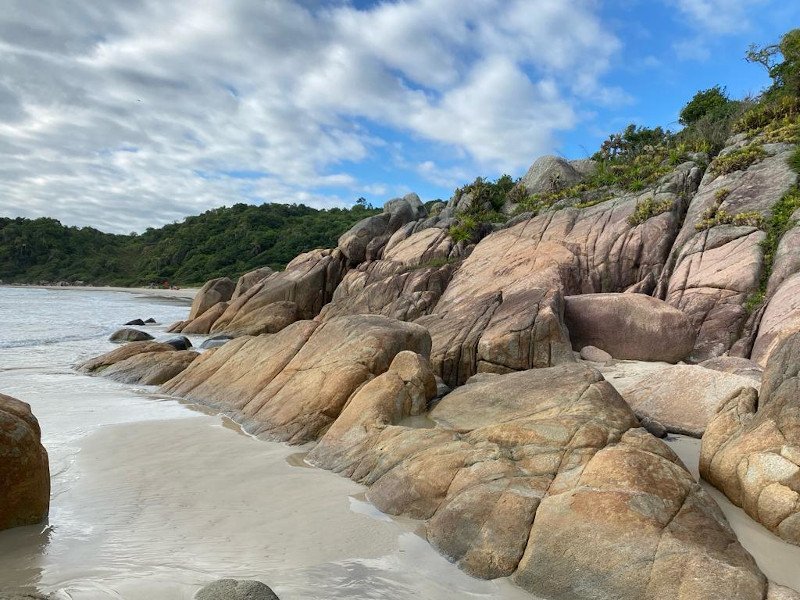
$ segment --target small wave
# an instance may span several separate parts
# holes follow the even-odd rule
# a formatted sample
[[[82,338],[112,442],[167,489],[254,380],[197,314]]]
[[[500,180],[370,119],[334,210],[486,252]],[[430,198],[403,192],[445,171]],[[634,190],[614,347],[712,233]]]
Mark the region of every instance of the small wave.
[[[57,337],[48,337],[6,341],[0,341],[0,349],[25,348],[50,345],[69,342],[82,341],[90,340],[103,336],[105,332],[95,331],[96,332],[68,335],[60,335]]]

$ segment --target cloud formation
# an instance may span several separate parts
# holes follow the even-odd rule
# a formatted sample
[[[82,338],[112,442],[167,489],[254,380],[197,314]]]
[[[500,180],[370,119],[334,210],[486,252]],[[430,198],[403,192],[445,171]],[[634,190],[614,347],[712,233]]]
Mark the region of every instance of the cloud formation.
[[[169,222],[217,206],[239,202],[301,202],[316,206],[342,205],[371,192],[391,192],[393,185],[351,167],[383,157],[436,184],[476,167],[520,171],[538,154],[552,150],[556,133],[576,126],[579,103],[621,98],[618,91],[604,87],[601,80],[620,44],[602,25],[593,2],[550,0],[405,0],[357,8],[350,3],[289,0],[205,0],[189,3],[148,0],[39,0],[6,0],[0,19],[0,215],[53,216],[69,224],[92,225],[107,231],[126,232]],[[403,156],[403,148],[416,147],[415,156]]]

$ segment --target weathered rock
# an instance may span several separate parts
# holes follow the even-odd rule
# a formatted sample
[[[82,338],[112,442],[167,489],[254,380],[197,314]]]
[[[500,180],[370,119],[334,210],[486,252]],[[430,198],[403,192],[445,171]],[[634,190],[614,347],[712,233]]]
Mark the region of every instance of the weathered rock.
[[[279,600],[278,596],[266,585],[259,581],[251,580],[222,579],[209,584],[200,589],[195,596],[195,600]]]
[[[227,309],[211,328],[211,333],[224,333],[236,335],[248,335],[275,332],[299,319],[313,319],[331,298],[346,270],[345,260],[341,252],[329,250],[316,250],[300,255],[288,264],[284,271],[275,273],[250,289],[230,304]]]
[[[211,280],[205,283],[203,287],[199,290],[194,299],[191,308],[188,320],[193,320],[199,317],[207,310],[220,302],[226,302],[230,300],[235,289],[235,285],[233,281],[226,277]]]
[[[39,425],[28,404],[6,395],[0,394],[0,530],[19,526],[35,524],[44,520],[48,516],[50,497],[50,478],[47,452],[41,443],[41,433]]]
[[[405,225],[427,215],[424,207],[416,194],[410,194],[402,198],[397,198],[389,201],[385,204],[383,213],[365,218],[357,223],[339,238],[338,247],[347,259],[350,265],[356,265],[366,260],[368,247],[372,241],[378,239],[382,240],[381,246],[386,243],[391,235]],[[373,246],[371,250],[373,256],[381,250]]]
[[[704,478],[725,493],[733,503],[741,507],[753,518],[788,542],[800,545],[800,333],[796,333],[780,342],[770,356],[765,369],[760,399],[753,393],[743,394],[728,401],[709,425],[703,438],[699,471]]]
[[[218,320],[229,306],[228,302],[220,302],[206,310],[198,317],[186,324],[181,328],[181,332],[187,334],[207,334],[216,321]]]
[[[524,186],[528,194],[536,194],[550,192],[573,186],[585,177],[575,166],[568,161],[558,156],[542,156],[535,161],[519,182]]]
[[[756,362],[745,358],[724,356],[704,361],[698,365],[705,368],[749,378],[755,382],[754,387],[760,388],[763,372],[763,368]]]
[[[245,293],[254,286],[275,272],[269,267],[262,267],[260,268],[246,273],[239,278],[230,300],[235,300]]]
[[[766,600],[800,600],[800,592],[798,592],[789,588],[775,584],[771,581],[769,584]]]
[[[652,435],[658,438],[665,438],[668,434],[667,428],[659,422],[649,417],[641,417],[640,422],[641,426]]]
[[[139,342],[132,342],[112,351],[85,361],[77,365],[77,369],[83,372],[90,373],[100,370],[136,355],[143,353],[164,352],[171,352],[175,350],[173,346],[163,343],[151,341],[141,341]]]
[[[201,349],[211,349],[220,347],[232,339],[232,336],[224,335],[216,335],[204,340],[200,346]]]
[[[736,397],[758,385],[752,379],[692,365],[667,365],[660,363],[620,362],[597,368],[622,396],[640,418],[648,417],[661,423],[669,432],[701,437],[708,424],[714,417],[718,409],[732,397]]]
[[[668,447],[639,428],[630,408],[596,370],[575,364],[495,376],[483,375],[445,397],[430,415],[440,423],[435,428],[413,429],[396,425],[413,404],[390,401],[405,388],[402,380],[387,372],[365,386],[309,455],[311,462],[341,473],[369,486],[368,499],[385,512],[426,519],[427,538],[438,550],[474,576],[489,578],[512,575],[518,583],[541,598],[582,599],[736,598],[762,600],[767,583],[750,556],[739,545],[721,513]]]
[[[727,353],[742,335],[748,316],[743,303],[758,290],[764,263],[761,245],[766,233],[752,226],[718,225],[706,230],[697,231],[711,210],[723,211],[730,215],[757,212],[767,219],[772,207],[796,181],[796,175],[786,163],[792,148],[784,145],[772,145],[767,149],[768,157],[746,169],[718,176],[712,166],[706,173],[699,189],[691,202],[681,231],[676,239],[670,259],[659,282],[656,295],[687,313],[699,333],[691,359],[698,362]],[[720,154],[725,155],[743,143],[738,141]]]
[[[448,256],[453,248],[453,243],[445,231],[437,229],[426,229],[402,239],[392,237],[387,244],[382,260],[365,263],[349,271],[335,291],[331,302],[323,308],[319,318],[325,320],[338,316],[353,314],[379,314],[403,320],[412,320],[429,313],[441,296],[458,265],[448,261]]]
[[[187,350],[192,348],[192,343],[187,337],[183,336],[178,336],[166,340],[162,343],[172,346],[176,350]]]
[[[118,343],[142,341],[153,340],[153,336],[148,333],[132,328],[123,328],[115,332],[110,336],[109,341]]]
[[[580,349],[580,355],[581,359],[592,362],[598,362],[605,363],[610,361],[614,358],[607,352],[594,346],[588,345]]]
[[[181,332],[182,328],[191,321],[185,320],[180,320],[182,321],[177,321],[168,326],[166,330],[167,333],[177,333]]]
[[[144,385],[160,385],[168,381],[186,369],[200,355],[196,352],[188,350],[163,351],[140,353],[109,366],[102,371],[102,375],[109,378],[122,383]]]
[[[564,301],[562,295],[621,291],[645,280],[657,279],[668,257],[672,241],[677,233],[686,197],[697,187],[700,171],[694,164],[686,163],[652,189],[640,194],[621,196],[588,208],[569,208],[536,216],[494,233],[483,239],[461,265],[431,313],[416,320],[430,330],[433,341],[432,365],[449,386],[461,384],[478,371],[504,372],[552,365],[573,360],[567,331],[562,321]],[[674,208],[634,226],[629,220],[639,202],[649,198],[673,203]]]
[[[568,296],[565,300],[565,320],[574,350],[580,350],[586,346],[594,346],[608,353],[615,359],[676,362],[685,358],[694,348],[695,333],[692,326],[685,314],[660,300],[639,294],[587,294],[576,296]]]
[[[211,352],[164,386],[164,391],[218,407],[237,414],[247,429],[256,434],[291,443],[303,443],[317,438],[338,416],[350,397],[360,386],[388,369],[395,356],[405,349],[426,355],[431,351],[429,334],[419,326],[374,315],[359,315],[332,319],[322,324],[312,321],[298,321],[276,334],[238,338]]]
[[[128,322],[123,325],[127,326],[144,326],[145,322],[141,319],[135,319],[133,320]]]
[[[758,332],[751,355],[752,359],[763,366],[767,363],[771,354],[782,341],[800,330],[800,272],[786,278],[773,294],[763,314]],[[800,253],[799,249],[795,247],[795,252]]]

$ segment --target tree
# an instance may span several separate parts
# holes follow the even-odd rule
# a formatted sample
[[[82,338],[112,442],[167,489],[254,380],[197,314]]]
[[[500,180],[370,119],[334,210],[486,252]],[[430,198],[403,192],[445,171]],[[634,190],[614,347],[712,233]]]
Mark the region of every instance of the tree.
[[[773,85],[770,91],[784,91],[796,96],[800,96],[800,29],[794,29],[784,34],[779,43],[760,47],[754,44],[747,50],[745,59],[749,62],[760,64],[765,68],[768,74],[773,81]]]
[[[727,116],[730,109],[735,103],[729,99],[725,89],[718,85],[709,89],[698,91],[694,96],[683,108],[680,113],[679,121],[682,125],[687,126],[694,124],[704,117],[715,118],[721,118]]]

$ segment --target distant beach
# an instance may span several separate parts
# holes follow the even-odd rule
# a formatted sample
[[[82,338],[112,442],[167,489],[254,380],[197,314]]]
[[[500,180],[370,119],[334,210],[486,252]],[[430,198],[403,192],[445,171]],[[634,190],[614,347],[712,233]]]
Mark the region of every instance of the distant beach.
[[[7,284],[0,287],[28,288],[64,291],[100,291],[119,292],[146,295],[152,297],[179,299],[190,301],[193,300],[200,288],[183,288],[179,289],[136,287],[91,286],[51,286],[39,285]]]

